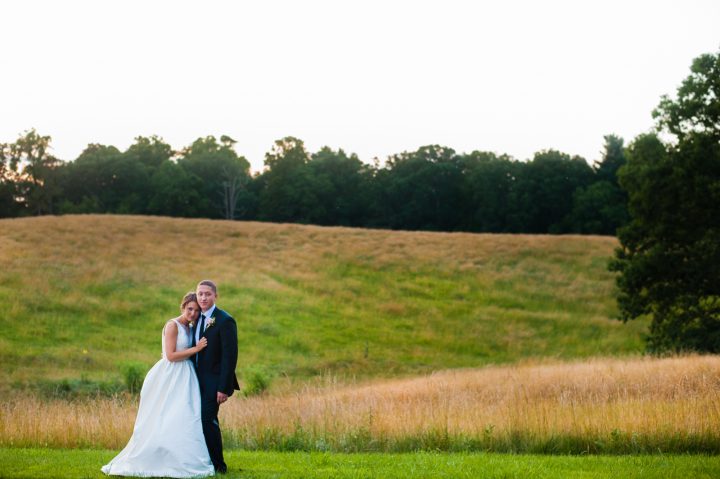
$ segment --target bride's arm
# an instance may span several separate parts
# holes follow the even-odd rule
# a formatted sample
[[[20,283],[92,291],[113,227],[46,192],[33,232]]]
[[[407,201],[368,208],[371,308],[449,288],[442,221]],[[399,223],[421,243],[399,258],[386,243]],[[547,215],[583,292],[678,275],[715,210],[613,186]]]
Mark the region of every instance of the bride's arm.
[[[164,330],[164,347],[167,359],[172,362],[178,362],[186,359],[194,355],[206,347],[207,343],[207,338],[201,338],[197,345],[182,351],[176,352],[176,344],[178,332],[178,325],[173,321],[168,321]]]

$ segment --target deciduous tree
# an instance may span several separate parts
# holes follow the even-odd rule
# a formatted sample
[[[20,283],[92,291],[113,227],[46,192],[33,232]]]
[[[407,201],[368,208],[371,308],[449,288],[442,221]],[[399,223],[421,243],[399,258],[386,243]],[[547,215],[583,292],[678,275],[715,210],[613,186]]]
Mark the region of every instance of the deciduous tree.
[[[693,62],[691,74],[678,90],[676,99],[664,96],[655,112],[660,132],[673,137],[671,144],[663,144],[656,135],[641,135],[629,147],[627,165],[620,170],[620,183],[629,195],[630,223],[618,233],[621,245],[611,266],[612,271],[618,271],[618,300],[621,320],[626,321],[648,316],[651,321],[648,348],[652,351],[675,351],[688,350],[720,353],[720,211],[720,98],[718,88],[720,81],[720,53],[713,55],[703,55]]]

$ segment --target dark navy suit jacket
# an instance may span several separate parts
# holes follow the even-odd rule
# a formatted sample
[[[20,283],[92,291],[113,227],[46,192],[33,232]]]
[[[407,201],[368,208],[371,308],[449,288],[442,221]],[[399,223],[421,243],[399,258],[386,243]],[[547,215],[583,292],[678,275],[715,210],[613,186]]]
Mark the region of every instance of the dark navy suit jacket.
[[[205,319],[206,327],[204,332],[201,332],[200,337],[207,337],[208,346],[197,354],[196,370],[201,390],[209,393],[222,392],[229,396],[233,394],[234,390],[239,390],[239,386],[235,371],[238,355],[237,326],[235,320],[227,313],[216,306],[212,315],[215,319],[214,324],[207,326],[209,318]],[[193,331],[193,340],[195,337],[195,328],[199,327],[200,320],[198,320]]]

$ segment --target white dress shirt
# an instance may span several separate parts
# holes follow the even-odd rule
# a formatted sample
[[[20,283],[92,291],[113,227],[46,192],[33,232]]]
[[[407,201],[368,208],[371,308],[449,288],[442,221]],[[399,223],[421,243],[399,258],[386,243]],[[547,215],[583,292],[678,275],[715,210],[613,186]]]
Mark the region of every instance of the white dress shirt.
[[[213,314],[216,307],[216,305],[214,305],[206,312],[202,313],[205,317],[205,323],[204,325],[206,330],[208,324],[208,320]],[[201,319],[202,318],[198,317],[197,322],[198,327],[196,328],[195,335],[195,344],[196,342],[196,345],[200,338],[200,327]]]

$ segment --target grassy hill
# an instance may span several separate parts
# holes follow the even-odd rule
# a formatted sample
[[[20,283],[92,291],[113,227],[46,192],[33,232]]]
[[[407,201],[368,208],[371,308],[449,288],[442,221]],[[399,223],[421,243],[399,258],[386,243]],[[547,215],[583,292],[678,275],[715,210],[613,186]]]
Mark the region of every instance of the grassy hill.
[[[365,377],[406,375],[440,369],[513,362],[539,357],[570,358],[639,353],[645,324],[614,322],[613,276],[605,269],[617,241],[607,237],[503,235],[410,232],[149,217],[89,215],[0,220],[0,303],[5,311],[0,317],[1,382],[19,384],[45,379],[73,378],[118,379],[120,364],[134,360],[150,366],[160,357],[160,331],[167,318],[177,316],[179,299],[201,279],[213,279],[219,283],[219,304],[238,320],[240,353],[238,373],[250,366],[260,366],[275,374],[297,379],[327,373]]]

